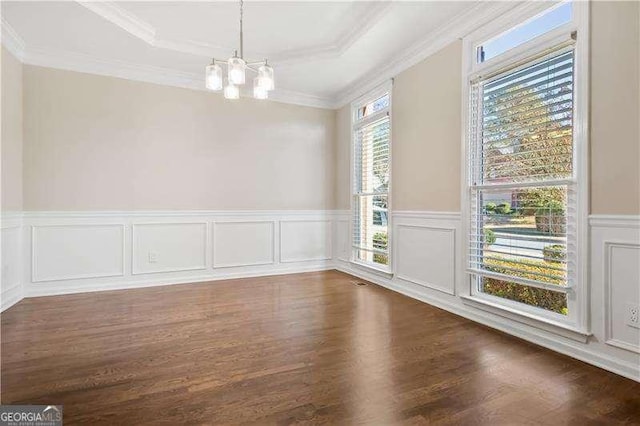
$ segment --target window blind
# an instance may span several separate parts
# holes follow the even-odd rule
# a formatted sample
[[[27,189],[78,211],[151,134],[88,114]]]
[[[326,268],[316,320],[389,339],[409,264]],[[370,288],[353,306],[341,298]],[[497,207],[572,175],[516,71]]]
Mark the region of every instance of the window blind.
[[[560,48],[548,55],[471,84],[470,121],[470,202],[469,269],[476,275],[479,291],[520,301],[515,295],[532,288],[542,297],[540,290],[563,293],[570,287],[575,249],[575,195],[573,129],[574,91],[574,50],[572,46]],[[527,303],[538,306],[534,296]]]

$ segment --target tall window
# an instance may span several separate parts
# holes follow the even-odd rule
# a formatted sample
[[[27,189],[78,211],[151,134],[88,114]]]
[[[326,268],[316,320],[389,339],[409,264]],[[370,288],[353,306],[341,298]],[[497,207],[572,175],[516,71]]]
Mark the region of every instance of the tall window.
[[[567,34],[561,41],[555,40],[516,56],[508,54],[502,62],[497,52],[490,71],[471,77],[470,84],[468,168],[469,172],[469,231],[468,264],[472,285],[472,293],[501,304],[560,319],[567,317],[575,305],[570,296],[575,286],[577,185],[574,132],[575,90],[575,41]],[[529,23],[545,26],[545,14]],[[549,19],[557,20],[558,8],[549,12]],[[539,31],[524,25],[524,29],[538,35]],[[508,40],[502,40],[507,50],[513,48]],[[486,58],[481,55],[474,59],[480,64]],[[477,51],[484,52],[481,45]],[[501,37],[510,37],[508,32]]]
[[[378,92],[365,101],[354,104],[352,109],[353,135],[353,187],[352,191],[353,237],[352,243],[354,260],[385,269],[389,267],[389,238],[388,234],[389,218],[390,151],[390,92]]]

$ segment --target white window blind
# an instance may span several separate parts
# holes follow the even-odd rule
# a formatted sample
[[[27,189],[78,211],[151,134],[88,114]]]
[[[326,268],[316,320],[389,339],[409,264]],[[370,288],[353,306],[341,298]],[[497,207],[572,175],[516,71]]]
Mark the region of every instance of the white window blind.
[[[354,136],[353,157],[354,161],[353,180],[353,237],[352,242],[354,259],[360,261],[384,267],[389,264],[388,238],[390,162],[390,139],[389,94],[385,93],[372,101],[358,106],[354,112]]]
[[[568,311],[566,291],[572,284],[575,251],[576,191],[574,164],[573,112],[574,108],[574,52],[573,45],[555,48],[551,53],[486,78],[471,83],[469,164],[470,170],[470,205],[469,266],[478,292],[566,315]]]

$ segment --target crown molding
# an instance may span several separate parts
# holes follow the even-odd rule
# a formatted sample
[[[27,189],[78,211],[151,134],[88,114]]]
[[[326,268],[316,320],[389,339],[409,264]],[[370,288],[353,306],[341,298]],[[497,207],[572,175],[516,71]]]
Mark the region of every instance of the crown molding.
[[[30,47],[25,52],[22,60],[25,64],[106,76],[169,86],[205,91],[204,80],[200,74],[182,72],[171,69],[131,63],[113,60],[106,60],[95,56],[65,51],[56,51],[49,49]],[[270,100],[278,102],[325,109],[333,109],[333,103],[331,99],[284,89],[278,89],[270,94]],[[251,93],[241,93],[242,97],[252,98]],[[223,96],[219,93],[210,93],[214,96]]]
[[[151,46],[207,58],[214,56],[220,56],[224,57],[235,48],[188,40],[172,40],[157,37],[157,31],[153,26],[114,2],[108,1],[92,1],[76,0],[77,3]],[[271,53],[261,52],[251,52],[250,56],[261,57],[269,57],[271,62],[280,65],[288,65],[299,62],[327,58],[339,57],[372,28],[388,11],[391,6],[391,2],[374,2],[356,21],[358,25],[350,26],[331,42],[304,48]]]
[[[233,49],[207,43],[192,41],[170,40],[158,38],[156,28],[114,2],[108,1],[82,1],[78,0],[75,2],[86,8],[97,15],[151,46],[157,48],[175,51],[188,54],[210,58],[214,52],[219,52],[223,51],[227,53]]]
[[[341,91],[335,96],[334,108],[340,108],[365,94],[376,87],[393,78],[403,71],[418,63],[456,40],[460,39],[473,31],[484,23],[500,14],[517,6],[516,4],[507,2],[492,2],[488,0],[480,0],[478,3],[463,13],[457,16],[409,47],[402,53],[379,65],[363,76],[358,77],[358,82]]]
[[[136,37],[155,47],[156,37],[156,31],[154,27],[113,2],[107,1],[95,2],[97,1],[75,1],[79,4]]]
[[[337,109],[347,104],[446,46],[448,44],[469,34],[486,22],[514,8],[517,4],[506,2],[492,2],[488,0],[480,0],[477,4],[412,45],[401,54],[382,64],[359,78],[358,82],[332,96],[319,96],[280,88],[270,94],[270,100],[298,105],[327,109]],[[183,72],[172,69],[105,59],[90,55],[28,46],[6,21],[2,18],[2,44],[21,61],[27,64],[114,77],[157,84],[205,91],[203,79],[200,74]],[[155,31],[144,25],[117,5],[107,2],[78,2],[84,6],[100,11],[119,21],[119,26],[138,32],[139,36],[158,42],[155,38]],[[367,14],[371,22],[364,26],[359,27],[342,36],[345,51],[375,24],[388,11],[389,3],[379,2],[385,7],[379,6]],[[209,47],[198,46],[189,41],[185,46],[180,44],[173,50],[187,48],[209,50]],[[251,93],[241,93],[241,97],[251,97]],[[321,49],[332,50],[330,46]],[[318,55],[328,55],[326,51]],[[212,96],[220,96],[216,92]],[[293,58],[295,52],[290,52]]]
[[[17,33],[9,23],[3,17],[1,20],[1,41],[3,46],[13,55],[20,61],[23,62],[26,46],[24,41]]]
[[[340,57],[381,20],[387,13],[393,3],[380,1],[373,3],[363,16],[358,19],[358,24],[349,28],[333,42],[302,49],[298,49],[286,51],[269,56],[272,62],[276,62],[280,65],[286,65],[297,62]]]

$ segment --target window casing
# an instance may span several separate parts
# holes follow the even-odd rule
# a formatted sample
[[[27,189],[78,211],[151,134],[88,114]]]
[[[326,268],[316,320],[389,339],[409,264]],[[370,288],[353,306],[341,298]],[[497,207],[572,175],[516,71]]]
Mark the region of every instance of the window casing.
[[[390,85],[377,90],[352,105],[353,148],[352,153],[352,261],[386,271],[390,271],[390,228],[389,223],[390,213],[391,121],[391,96]]]
[[[566,325],[574,329],[584,329],[584,294],[579,253],[584,251],[584,151],[584,111],[580,109],[584,68],[577,67],[577,24],[573,21],[520,46],[515,46],[512,51],[497,55],[486,64],[477,59],[477,45],[469,44],[467,63],[472,63],[466,78],[468,98],[466,150],[467,175],[465,192],[466,226],[466,265],[471,297],[535,318]]]

